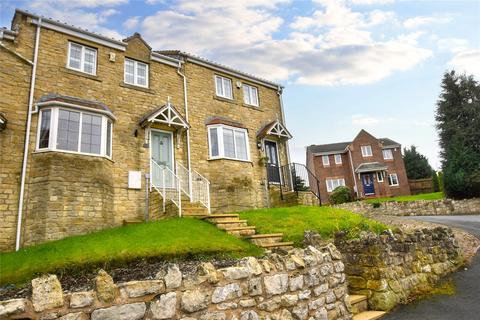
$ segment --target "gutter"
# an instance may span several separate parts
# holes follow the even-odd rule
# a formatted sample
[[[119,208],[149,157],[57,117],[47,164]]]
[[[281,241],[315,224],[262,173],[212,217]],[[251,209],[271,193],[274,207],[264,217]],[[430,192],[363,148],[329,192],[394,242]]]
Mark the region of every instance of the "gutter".
[[[191,165],[190,142],[190,127],[186,129],[187,145],[187,166],[189,173],[189,185],[188,187],[189,189],[190,200],[192,203],[193,199],[192,194],[193,190],[191,170],[192,170]],[[187,85],[187,81],[186,76],[185,74],[181,72],[182,62],[178,60],[178,65],[177,72],[183,79],[184,99],[185,115],[185,119],[189,124],[188,102]]]
[[[18,210],[18,215],[16,235],[16,244],[15,249],[17,252],[20,248],[23,213],[23,208],[25,185],[27,167],[31,128],[32,112],[36,75],[38,56],[40,36],[41,25],[42,19],[39,17],[36,31],[34,53],[34,57],[33,61],[30,88],[27,116],[26,131],[25,135],[24,150],[22,168],[21,175],[20,190]]]

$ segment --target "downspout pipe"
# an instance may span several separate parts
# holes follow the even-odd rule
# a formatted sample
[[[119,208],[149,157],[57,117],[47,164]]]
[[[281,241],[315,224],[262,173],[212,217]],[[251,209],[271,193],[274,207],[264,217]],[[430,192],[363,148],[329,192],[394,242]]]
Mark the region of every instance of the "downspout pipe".
[[[285,115],[284,110],[283,99],[283,95],[282,97],[283,90],[281,86],[278,86],[277,93],[279,97],[281,114],[282,120],[283,125],[286,127]],[[290,164],[291,162],[290,157],[289,142],[287,138],[286,142],[286,146],[287,150],[286,155],[287,153],[287,164]]]
[[[188,184],[190,199],[191,203],[193,201],[192,188],[192,176],[191,172],[192,170],[191,165],[190,142],[190,128],[187,128],[186,135],[187,141],[187,166],[189,173],[189,186]],[[183,79],[184,102],[185,110],[185,118],[187,122],[189,122],[188,101],[187,86],[187,82],[186,75],[185,74],[181,72],[182,63],[179,60],[177,72]]]
[[[21,241],[22,221],[23,217],[23,207],[25,187],[26,176],[30,138],[33,102],[37,67],[39,46],[41,25],[43,19],[39,18],[36,31],[34,53],[31,79],[29,97],[25,138],[24,147],[22,169],[21,174],[20,191],[18,208],[18,212],[16,236],[16,243],[15,250],[17,251],[20,249]]]

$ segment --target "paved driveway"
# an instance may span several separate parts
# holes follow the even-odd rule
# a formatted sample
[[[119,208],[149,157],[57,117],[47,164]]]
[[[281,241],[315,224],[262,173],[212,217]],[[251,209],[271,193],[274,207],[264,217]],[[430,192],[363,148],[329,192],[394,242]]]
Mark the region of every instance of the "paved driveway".
[[[455,284],[457,293],[452,296],[437,296],[415,303],[398,307],[396,310],[382,319],[389,320],[447,320],[480,319],[480,254],[477,253],[470,267],[467,271],[463,270],[455,273],[452,277]],[[480,214],[473,216],[436,216],[408,217],[405,219],[412,219],[447,225],[453,227],[461,228],[469,232],[480,239]]]

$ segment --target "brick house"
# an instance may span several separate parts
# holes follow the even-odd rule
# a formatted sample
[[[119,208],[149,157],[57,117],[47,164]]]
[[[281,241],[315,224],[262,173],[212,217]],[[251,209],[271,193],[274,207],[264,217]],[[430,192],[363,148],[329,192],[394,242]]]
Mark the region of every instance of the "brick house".
[[[0,183],[0,250],[6,250],[118,225],[126,221],[199,212],[221,212],[269,206],[268,178],[275,180],[265,169],[266,153],[275,154],[275,158],[268,157],[269,168],[289,163],[288,141],[292,137],[285,126],[282,102],[282,86],[202,58],[178,51],[155,51],[137,34],[120,41],[21,10],[16,10],[11,29],[0,29]]]
[[[410,195],[410,190],[401,151],[401,144],[387,138],[378,139],[366,131],[362,129],[353,141],[319,145],[311,145],[306,148],[307,166],[316,176],[319,180],[319,186],[322,203],[328,203],[330,194],[337,186],[347,186],[352,190],[356,198],[367,198]]]

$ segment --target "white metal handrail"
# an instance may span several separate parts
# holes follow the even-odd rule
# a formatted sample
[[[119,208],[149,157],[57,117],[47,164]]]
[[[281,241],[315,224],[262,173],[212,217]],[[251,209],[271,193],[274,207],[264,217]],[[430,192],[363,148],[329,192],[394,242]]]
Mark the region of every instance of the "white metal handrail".
[[[196,171],[195,170],[191,170],[192,195],[191,198],[193,202],[199,202],[207,208],[209,215],[211,211],[210,206],[210,183],[208,179],[207,179]]]
[[[190,190],[190,171],[185,167],[179,163],[177,161],[176,166],[176,170],[178,178],[179,176],[180,182],[180,187],[181,189],[189,199],[191,199]]]
[[[181,194],[180,179],[171,169],[164,165],[159,164],[153,159],[151,159],[151,176],[150,183],[153,188],[162,196],[163,206],[163,210],[165,213],[166,205],[166,201],[170,200],[176,205],[179,210],[179,216],[182,217],[181,198]]]

